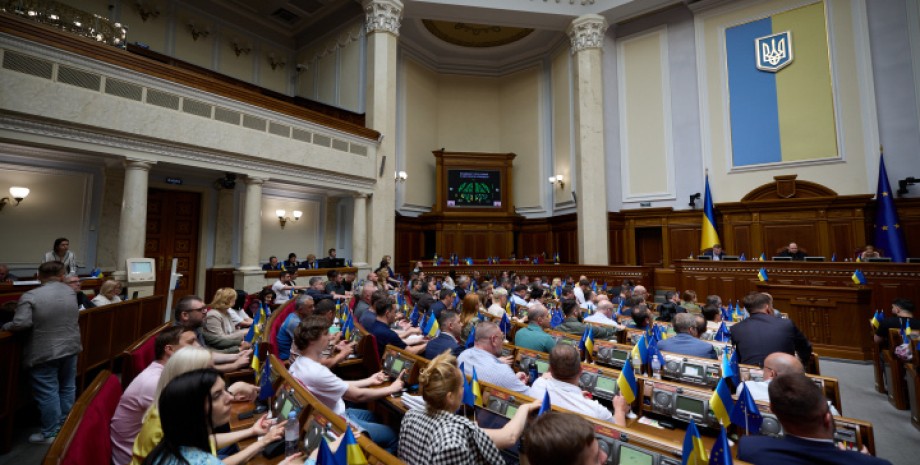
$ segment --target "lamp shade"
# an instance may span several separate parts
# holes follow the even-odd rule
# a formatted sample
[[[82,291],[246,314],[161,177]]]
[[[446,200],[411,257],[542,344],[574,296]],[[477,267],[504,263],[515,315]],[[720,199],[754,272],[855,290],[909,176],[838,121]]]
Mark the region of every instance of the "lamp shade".
[[[27,197],[30,193],[30,189],[25,187],[20,187],[14,186],[9,189],[10,193],[13,198],[19,199],[23,199]]]

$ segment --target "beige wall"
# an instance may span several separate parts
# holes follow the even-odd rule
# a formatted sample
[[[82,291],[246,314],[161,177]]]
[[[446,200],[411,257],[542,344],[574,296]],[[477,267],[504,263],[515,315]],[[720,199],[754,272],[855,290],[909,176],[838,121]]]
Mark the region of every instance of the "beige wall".
[[[566,189],[558,188],[553,188],[553,205],[572,200],[571,187],[574,171],[571,165],[572,146],[571,148],[571,94],[570,53],[568,48],[563,48],[552,57],[551,68],[552,136],[553,143],[551,151],[553,172],[546,175],[563,174],[566,185]]]
[[[118,238],[118,233],[120,226],[121,205],[123,201],[125,169],[119,164],[112,163],[112,166],[107,167],[104,173],[104,189],[102,197],[102,205],[100,219],[98,227],[97,256],[97,266],[107,271],[116,269]]]
[[[90,221],[88,209],[91,199],[92,176],[86,173],[78,173],[40,168],[24,168],[0,163],[0,197],[7,197],[11,186],[29,187],[31,191],[18,207],[7,205],[0,214],[0,244],[4,244],[1,260],[12,268],[36,268],[45,253],[51,250],[55,239],[59,237],[67,237],[70,242],[70,248],[74,253],[79,266],[86,266]]]
[[[540,67],[534,67],[500,77],[463,76],[437,73],[406,57],[401,64],[404,122],[405,169],[409,175],[405,191],[405,206],[429,208],[435,202],[435,162],[431,152],[443,147],[448,151],[491,152],[515,152],[513,176],[515,207],[539,207],[540,191],[535,179],[540,179],[541,152],[540,135],[541,96],[540,85],[542,72]]]
[[[320,239],[323,233],[320,229],[322,208],[320,200],[305,200],[263,196],[262,203],[261,223],[262,227],[261,236],[260,259],[273,255],[278,256],[280,260],[286,259],[289,253],[294,252],[301,261],[311,252],[319,257],[326,256],[317,248],[323,245]],[[278,218],[275,214],[277,209],[285,209],[290,217],[295,209],[302,211],[303,215],[299,221],[288,221],[282,230]]]
[[[352,111],[361,112],[363,108],[360,74],[364,66],[361,51],[364,40],[362,29],[364,25],[363,20],[355,20],[323,38],[314,42],[297,52],[297,62],[306,68],[297,73],[296,91],[298,95]]]

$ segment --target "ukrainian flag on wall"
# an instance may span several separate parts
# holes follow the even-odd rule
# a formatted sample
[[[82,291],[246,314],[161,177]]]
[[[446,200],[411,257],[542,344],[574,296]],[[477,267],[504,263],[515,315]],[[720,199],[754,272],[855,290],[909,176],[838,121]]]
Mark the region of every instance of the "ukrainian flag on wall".
[[[819,2],[725,29],[725,36],[730,108],[732,157],[734,167],[809,160],[839,158],[824,2]]]

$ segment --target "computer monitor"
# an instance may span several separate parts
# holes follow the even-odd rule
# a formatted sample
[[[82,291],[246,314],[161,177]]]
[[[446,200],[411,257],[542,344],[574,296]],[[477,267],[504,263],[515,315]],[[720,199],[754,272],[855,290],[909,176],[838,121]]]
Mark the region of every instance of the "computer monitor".
[[[906,259],[906,263],[920,263],[920,257],[910,257]]]
[[[129,283],[142,282],[154,282],[156,279],[156,272],[154,259],[150,258],[130,258],[126,260],[127,275],[128,273],[127,279]]]
[[[792,257],[784,256],[776,256],[772,257],[773,262],[774,261],[791,261],[792,259]]]
[[[723,261],[739,261],[739,256],[729,255],[723,255],[721,259]]]
[[[318,268],[337,268],[345,266],[345,259],[341,258],[337,258],[331,259],[326,258],[318,260]]]
[[[889,262],[893,261],[891,257],[878,257],[874,258],[869,258],[864,261],[871,262]]]
[[[695,258],[698,260],[712,260],[712,257],[707,255],[700,255]]]
[[[616,465],[652,465],[656,462],[657,454],[620,443]]]
[[[822,256],[807,256],[803,259],[808,262],[821,262],[826,261],[826,257]]]

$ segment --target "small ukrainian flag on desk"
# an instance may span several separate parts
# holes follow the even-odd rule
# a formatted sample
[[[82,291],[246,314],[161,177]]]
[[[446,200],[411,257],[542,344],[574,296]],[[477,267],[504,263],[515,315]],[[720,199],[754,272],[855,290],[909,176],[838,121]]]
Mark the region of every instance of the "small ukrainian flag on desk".
[[[851,279],[855,284],[860,285],[865,285],[866,283],[866,279],[864,275],[861,271],[861,270],[858,269],[853,272]]]
[[[768,281],[768,277],[767,272],[765,267],[762,267],[758,272],[757,277],[758,275],[758,279],[762,282],[766,282]]]

